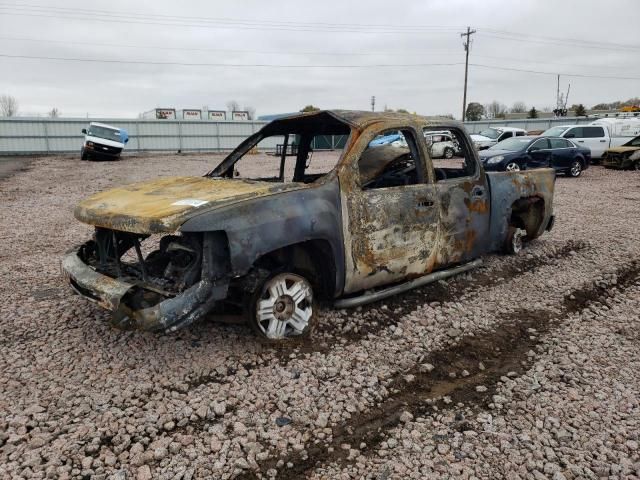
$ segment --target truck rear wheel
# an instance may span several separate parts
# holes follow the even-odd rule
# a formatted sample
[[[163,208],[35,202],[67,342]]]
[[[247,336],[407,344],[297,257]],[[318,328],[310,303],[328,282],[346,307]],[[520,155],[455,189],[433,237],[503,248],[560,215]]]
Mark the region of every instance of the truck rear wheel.
[[[287,272],[278,272],[268,276],[256,290],[250,296],[248,318],[250,325],[257,335],[270,341],[281,341],[308,336],[314,328],[316,317],[316,308],[312,283],[299,273]]]
[[[506,253],[516,255],[522,250],[526,234],[525,230],[512,226],[509,229],[507,237],[505,242],[504,249]]]

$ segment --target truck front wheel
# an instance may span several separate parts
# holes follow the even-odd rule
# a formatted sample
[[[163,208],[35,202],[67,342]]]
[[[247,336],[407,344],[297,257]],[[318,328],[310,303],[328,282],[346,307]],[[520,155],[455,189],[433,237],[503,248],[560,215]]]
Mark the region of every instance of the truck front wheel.
[[[81,150],[81,160],[84,160],[82,161],[88,160],[88,154],[83,147]]]
[[[267,277],[260,287],[252,294],[247,306],[250,310],[248,314],[250,325],[257,335],[271,341],[277,341],[308,336],[314,327],[316,318],[316,309],[312,284],[304,277],[296,273],[288,272],[278,272]]]

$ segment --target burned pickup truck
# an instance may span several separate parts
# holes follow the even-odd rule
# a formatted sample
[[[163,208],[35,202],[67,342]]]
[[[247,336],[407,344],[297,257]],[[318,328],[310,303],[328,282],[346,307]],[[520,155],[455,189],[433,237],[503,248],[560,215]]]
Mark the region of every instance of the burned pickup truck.
[[[534,239],[553,226],[552,204],[555,178],[552,168],[517,172],[485,173],[470,140],[461,123],[406,114],[347,111],[322,111],[274,120],[243,142],[216,167],[203,177],[171,177],[133,184],[96,194],[82,201],[75,210],[75,218],[96,228],[92,239],[68,252],[61,263],[66,277],[75,291],[113,312],[112,322],[116,327],[172,332],[206,316],[241,315],[259,335],[274,341],[309,334],[315,324],[318,302],[345,308],[376,300],[476,267],[484,253],[499,251],[518,252],[524,242]],[[448,131],[461,147],[461,156],[438,160],[430,158],[424,136],[431,131]],[[401,131],[407,145],[372,145],[372,140],[390,131]],[[345,145],[341,152],[320,151],[322,146]]]

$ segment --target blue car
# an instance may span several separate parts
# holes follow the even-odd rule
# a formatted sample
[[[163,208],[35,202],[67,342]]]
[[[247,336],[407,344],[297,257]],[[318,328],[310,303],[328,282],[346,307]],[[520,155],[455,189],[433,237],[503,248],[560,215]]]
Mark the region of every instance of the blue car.
[[[370,148],[371,147],[386,145],[390,144],[396,141],[404,138],[400,131],[396,132],[391,132],[384,134],[386,135],[381,135],[373,139],[369,144]]]
[[[591,157],[590,148],[579,146],[564,138],[531,136],[522,136],[506,139],[485,150],[479,152],[480,159],[486,171],[516,171],[535,168],[552,167],[558,172],[574,177],[579,177],[584,169],[588,168]]]

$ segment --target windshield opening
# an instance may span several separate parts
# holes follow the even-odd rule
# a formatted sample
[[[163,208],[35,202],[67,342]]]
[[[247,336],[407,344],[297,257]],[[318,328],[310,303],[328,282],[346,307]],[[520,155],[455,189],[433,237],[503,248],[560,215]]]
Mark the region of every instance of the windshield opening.
[[[631,146],[635,147],[640,146],[640,136],[638,136],[633,139],[625,144],[624,146]]]
[[[542,136],[552,136],[559,137],[570,127],[553,127],[549,129],[542,133]]]
[[[121,135],[119,130],[116,130],[104,127],[93,125],[91,125],[88,131],[88,135],[104,139],[106,139],[122,143]]]
[[[314,115],[306,115],[277,120],[264,127],[261,131],[245,140],[218,165],[208,176],[285,183],[294,182],[313,183],[332,171],[341,159],[343,151],[348,142],[351,131],[350,127],[326,112]]]
[[[522,138],[513,137],[508,139],[504,140],[489,148],[489,150],[496,150],[519,151],[524,150],[529,143],[530,143],[530,139],[526,139]]]
[[[487,128],[478,134],[487,137],[491,139],[497,139],[501,133],[500,131],[492,128]]]

